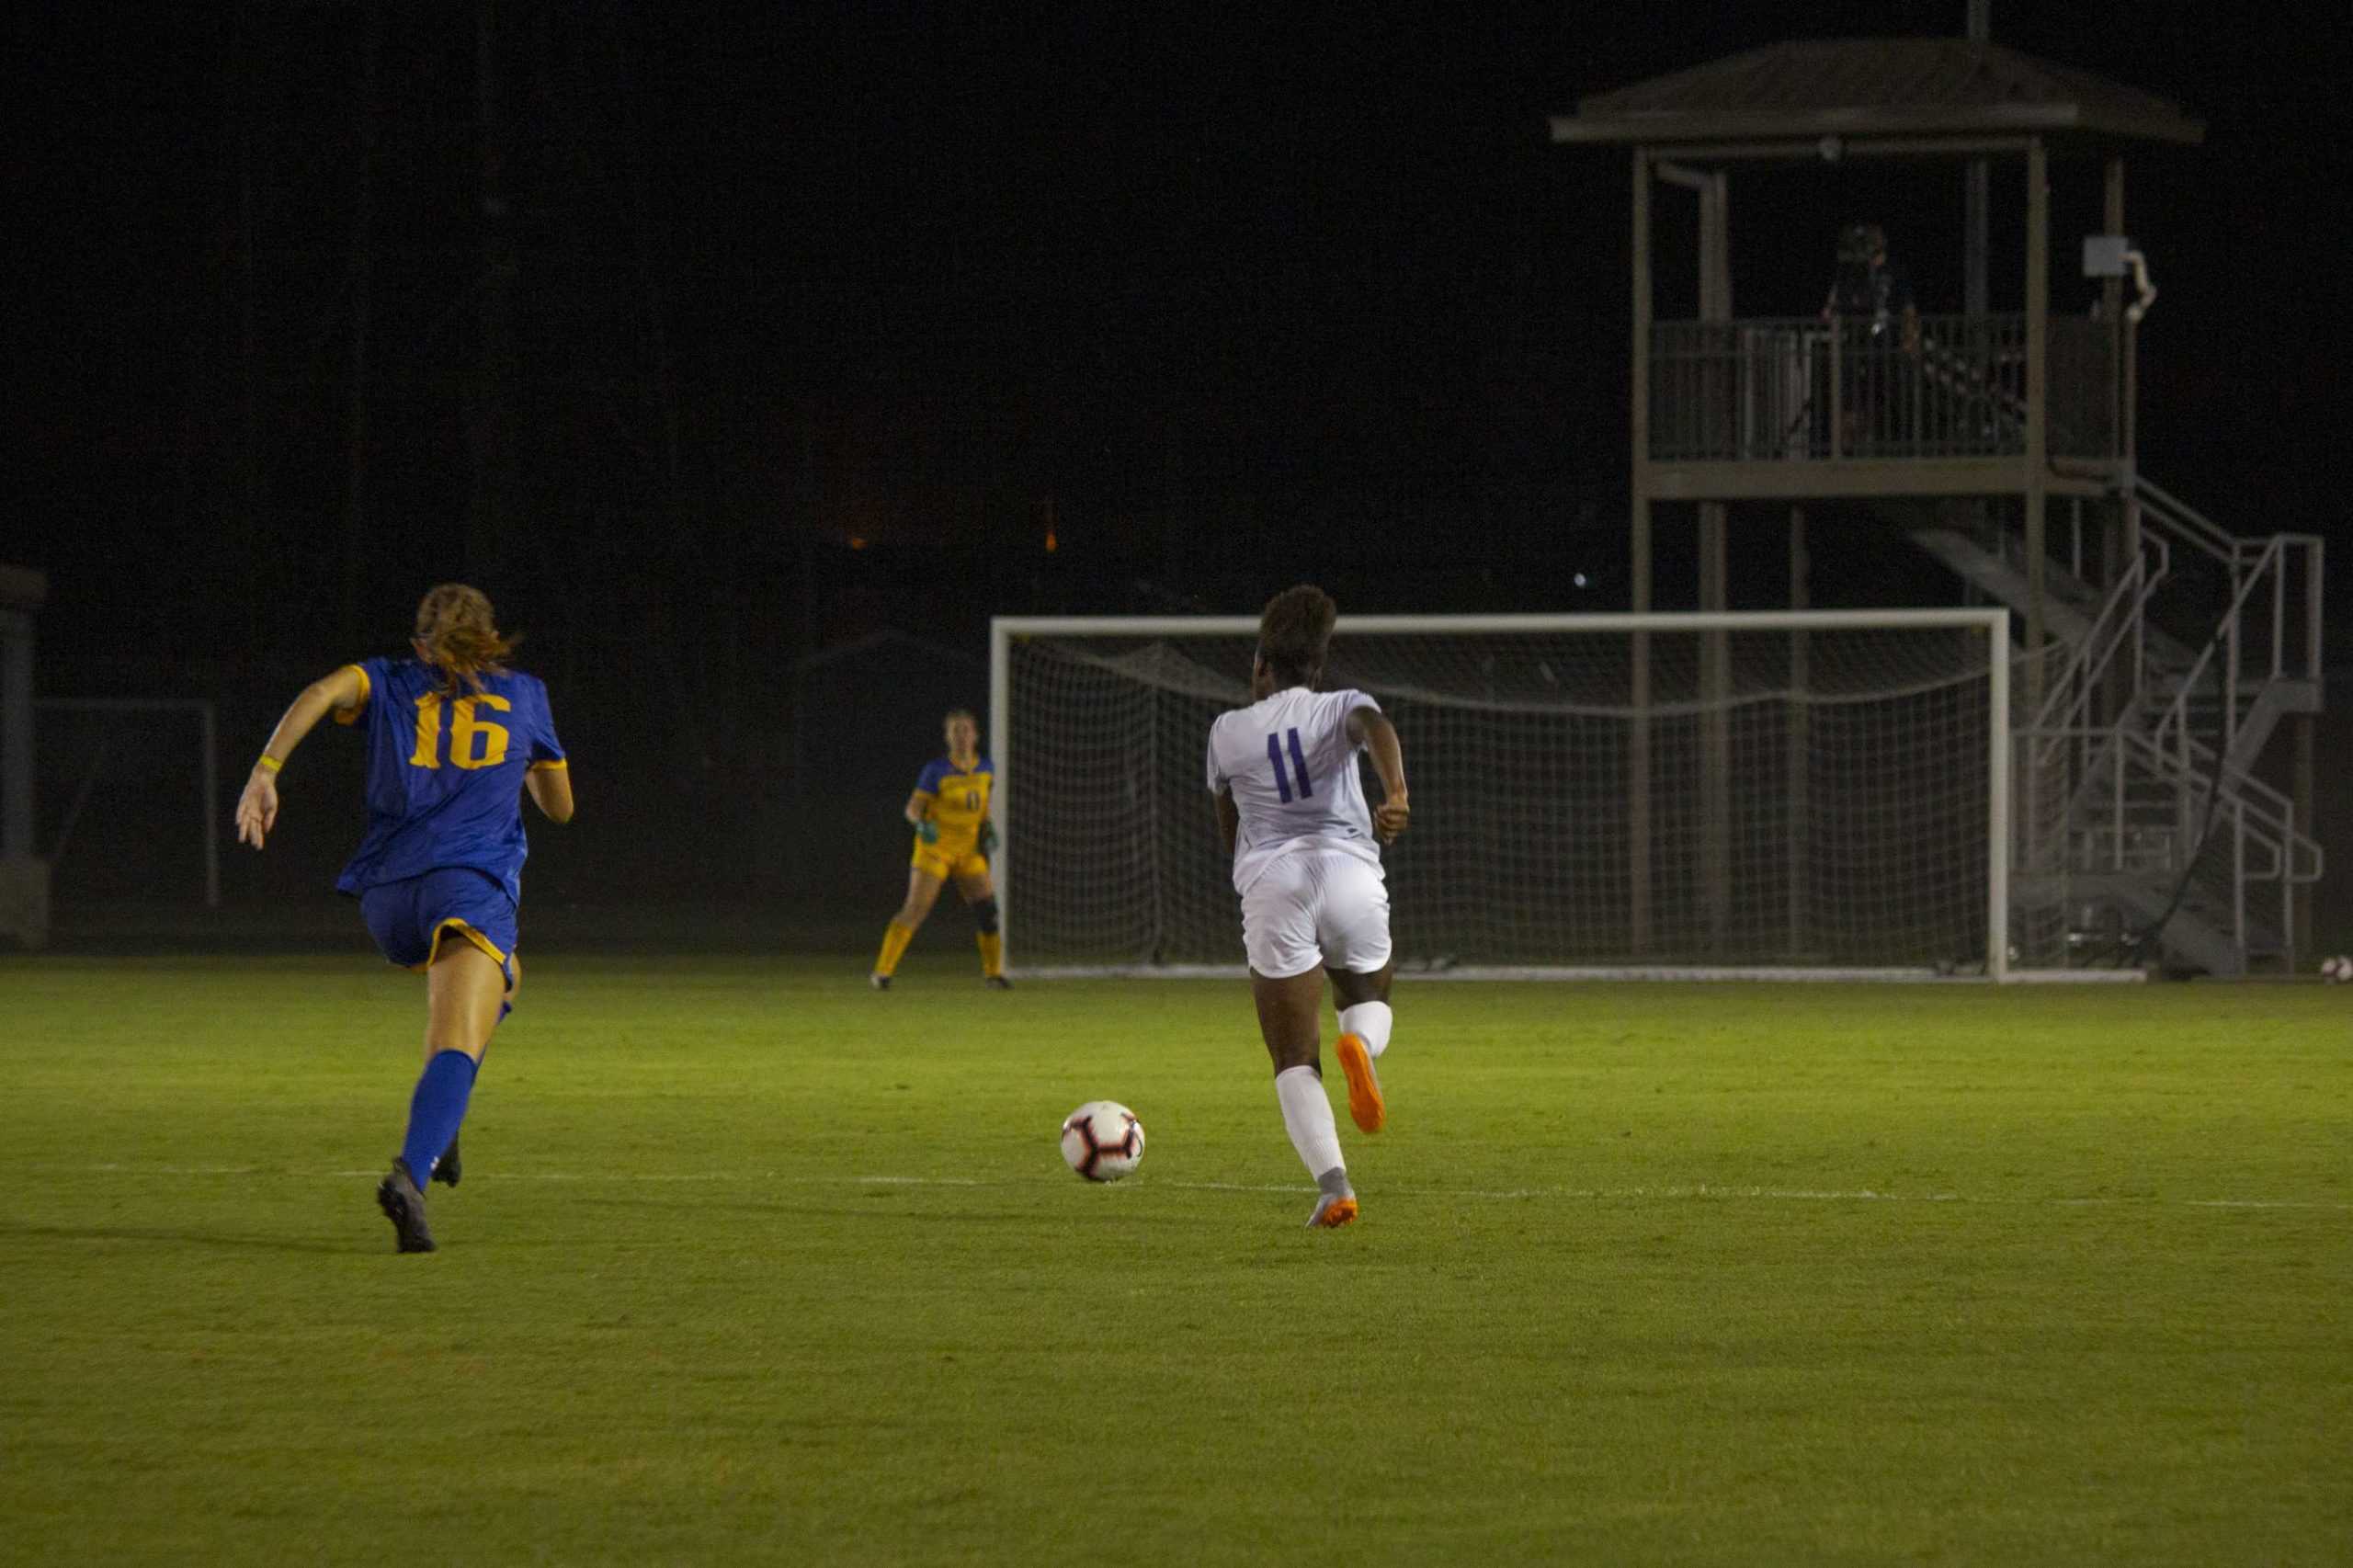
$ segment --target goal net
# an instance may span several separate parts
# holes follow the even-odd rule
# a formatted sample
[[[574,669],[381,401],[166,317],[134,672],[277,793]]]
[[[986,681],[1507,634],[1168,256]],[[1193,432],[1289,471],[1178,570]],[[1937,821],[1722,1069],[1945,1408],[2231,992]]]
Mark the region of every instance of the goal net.
[[[1502,975],[1568,971],[2005,972],[2006,969],[2007,614],[1997,609],[1691,615],[1342,618],[1323,685],[1370,692],[1398,726],[1415,808],[1413,829],[1385,853],[1399,968]],[[992,630],[992,717],[1008,949],[1030,973],[1241,966],[1239,915],[1204,781],[1207,732],[1220,712],[1248,704],[1255,619],[999,619]]]

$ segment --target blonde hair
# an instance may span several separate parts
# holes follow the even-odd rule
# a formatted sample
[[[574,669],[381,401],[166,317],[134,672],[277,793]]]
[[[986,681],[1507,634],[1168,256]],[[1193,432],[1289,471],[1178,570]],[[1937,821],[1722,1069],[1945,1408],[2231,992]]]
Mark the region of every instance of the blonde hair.
[[[460,684],[480,692],[483,674],[506,674],[505,662],[521,639],[501,635],[494,624],[491,602],[480,590],[462,584],[443,584],[431,588],[421,600],[415,618],[415,640],[424,658],[439,671],[452,691]]]

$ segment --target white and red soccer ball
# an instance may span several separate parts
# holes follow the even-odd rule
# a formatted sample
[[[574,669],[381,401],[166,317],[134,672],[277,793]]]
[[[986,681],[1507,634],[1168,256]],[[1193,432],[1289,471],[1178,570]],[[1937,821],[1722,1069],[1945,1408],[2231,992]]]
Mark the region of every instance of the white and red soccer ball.
[[[1060,1133],[1063,1156],[1074,1173],[1090,1181],[1110,1182],[1132,1173],[1140,1163],[1144,1151],[1144,1131],[1138,1118],[1127,1107],[1105,1099],[1082,1105],[1064,1120]]]

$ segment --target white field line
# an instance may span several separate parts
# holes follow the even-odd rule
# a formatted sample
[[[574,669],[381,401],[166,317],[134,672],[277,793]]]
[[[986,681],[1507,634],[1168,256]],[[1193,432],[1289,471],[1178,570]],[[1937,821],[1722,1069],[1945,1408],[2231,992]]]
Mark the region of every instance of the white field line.
[[[1381,1198],[1488,1201],[1568,1200],[1598,1201],[1727,1201],[1947,1204],[2060,1207],[2179,1207],[2234,1210],[2353,1212],[2353,1202],[2300,1199],[2228,1198],[2198,1199],[1994,1196],[1942,1191],[1923,1192],[1694,1184],[1613,1187],[1527,1187],[1509,1188],[1382,1187]],[[1057,1181],[1049,1176],[1031,1181],[910,1176],[791,1176],[770,1171],[737,1170],[672,1173],[485,1172],[484,1179],[500,1182],[654,1184],[726,1184],[801,1187],[848,1187],[966,1189],[1028,1187]],[[254,1166],[200,1166],[106,1163],[84,1165],[37,1165],[20,1168],[36,1174],[346,1180],[381,1178],[382,1167],[328,1170],[277,1170]],[[1138,1187],[1205,1192],[1310,1194],[1318,1190],[1309,1183],[1260,1184],[1146,1179]]]
[[[1943,972],[1928,967],[1673,966],[1449,965],[1399,966],[1398,977],[1410,982],[1510,982],[1549,983],[1727,983],[1828,984],[1988,984],[1984,973]],[[1007,971],[1022,979],[1047,982],[1083,980],[1243,981],[1248,977],[1247,966],[1207,964],[1117,964],[1099,966],[1015,966]],[[2149,979],[2142,970],[2082,970],[2012,969],[2009,983],[2053,984],[2142,983]]]

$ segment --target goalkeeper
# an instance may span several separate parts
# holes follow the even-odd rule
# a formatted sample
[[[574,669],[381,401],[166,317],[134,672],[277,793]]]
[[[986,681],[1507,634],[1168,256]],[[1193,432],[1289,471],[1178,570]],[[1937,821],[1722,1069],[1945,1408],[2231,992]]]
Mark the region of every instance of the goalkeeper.
[[[926,766],[903,811],[915,833],[905,901],[888,926],[870,982],[876,990],[886,990],[911,939],[931,912],[944,882],[952,879],[975,916],[984,983],[995,990],[1011,988],[1004,973],[997,910],[987,856],[995,845],[990,815],[994,767],[978,750],[978,722],[968,710],[950,710],[944,722],[947,754]]]

